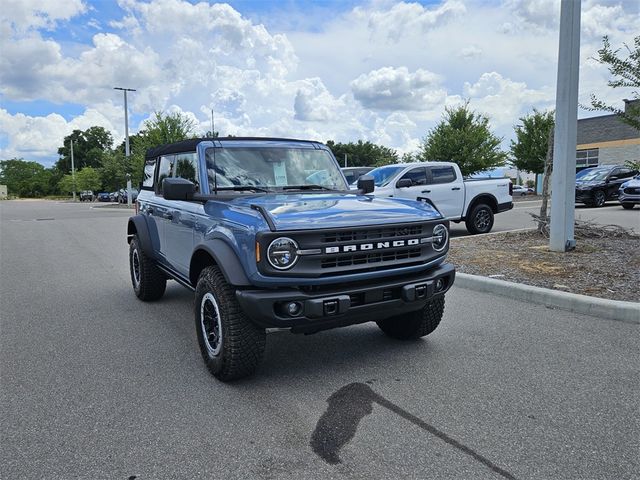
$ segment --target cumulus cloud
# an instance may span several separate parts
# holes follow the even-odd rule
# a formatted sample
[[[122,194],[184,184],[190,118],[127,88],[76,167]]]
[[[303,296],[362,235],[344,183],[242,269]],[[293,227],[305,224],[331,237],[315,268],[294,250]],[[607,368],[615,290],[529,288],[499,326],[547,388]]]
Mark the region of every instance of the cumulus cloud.
[[[297,90],[294,102],[294,119],[305,121],[328,121],[337,114],[341,103],[332,96],[319,78],[312,78],[301,82],[301,87]]]
[[[24,32],[30,29],[39,28],[53,29],[58,22],[68,20],[75,16],[86,12],[88,7],[80,0],[3,0],[2,5],[2,15],[0,19],[0,23],[6,27],[14,29],[19,32]]]
[[[351,83],[351,89],[355,98],[366,108],[386,110],[425,110],[443,101],[447,91],[441,87],[441,78],[437,75],[424,69],[419,69],[412,73],[405,67],[394,68],[390,67],[385,67],[361,75]]]

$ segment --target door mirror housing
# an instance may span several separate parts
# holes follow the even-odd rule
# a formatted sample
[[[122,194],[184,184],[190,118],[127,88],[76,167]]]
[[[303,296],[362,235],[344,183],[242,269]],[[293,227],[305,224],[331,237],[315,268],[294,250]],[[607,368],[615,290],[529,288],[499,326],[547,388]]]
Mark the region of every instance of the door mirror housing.
[[[179,200],[188,201],[192,200],[196,190],[195,184],[192,182],[183,178],[163,178],[162,189],[164,198],[168,200]]]
[[[617,175],[613,175],[611,176],[606,180],[611,181],[618,180],[621,178]]]
[[[361,194],[367,194],[373,192],[375,188],[375,181],[373,176],[367,174],[360,176],[357,182],[357,187]]]
[[[400,179],[396,184],[396,188],[405,188],[410,187],[414,184],[413,183],[411,179],[406,178],[404,179]]]

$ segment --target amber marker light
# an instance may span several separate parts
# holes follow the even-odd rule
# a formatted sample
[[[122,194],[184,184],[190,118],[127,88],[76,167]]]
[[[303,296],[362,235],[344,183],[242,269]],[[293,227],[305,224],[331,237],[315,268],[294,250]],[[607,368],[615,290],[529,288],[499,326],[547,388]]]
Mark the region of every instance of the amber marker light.
[[[261,255],[260,246],[259,242],[256,242],[255,254],[256,256],[256,262],[259,263],[261,259]]]

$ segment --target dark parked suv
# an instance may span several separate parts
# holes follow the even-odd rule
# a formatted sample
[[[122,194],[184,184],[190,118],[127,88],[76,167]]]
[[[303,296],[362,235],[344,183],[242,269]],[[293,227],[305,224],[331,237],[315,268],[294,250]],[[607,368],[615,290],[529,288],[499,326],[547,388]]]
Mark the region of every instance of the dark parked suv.
[[[628,180],[639,172],[626,167],[614,165],[610,165],[584,169],[576,174],[576,190],[575,197],[576,203],[582,203],[592,207],[600,207],[604,205],[607,200],[615,199],[618,197],[620,185]]]
[[[445,261],[449,245],[449,224],[432,205],[404,199],[380,199],[368,194],[374,190],[373,177],[361,176],[357,191],[350,190],[331,151],[322,143],[284,139],[224,138],[216,139],[193,139],[147,151],[143,183],[136,202],[137,214],[129,219],[127,232],[131,278],[135,294],[143,301],[159,300],[169,278],[195,292],[195,326],[202,356],[211,373],[223,382],[253,373],[264,354],[267,328],[285,328],[294,333],[313,333],[330,328],[374,321],[386,335],[399,339],[416,339],[435,331],[443,315],[445,294],[454,282],[455,269]]]

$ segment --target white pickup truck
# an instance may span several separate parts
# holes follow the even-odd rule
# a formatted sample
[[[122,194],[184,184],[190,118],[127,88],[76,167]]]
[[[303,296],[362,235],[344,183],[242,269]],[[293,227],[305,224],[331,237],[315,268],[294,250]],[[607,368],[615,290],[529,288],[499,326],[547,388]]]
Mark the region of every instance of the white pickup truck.
[[[457,223],[464,220],[467,230],[472,234],[487,233],[492,229],[495,214],[513,209],[512,194],[512,184],[508,178],[494,179],[463,179],[460,169],[454,162],[422,162],[418,163],[395,164],[379,167],[367,173],[374,178],[375,185],[374,196],[402,198],[431,202],[447,219]]]

